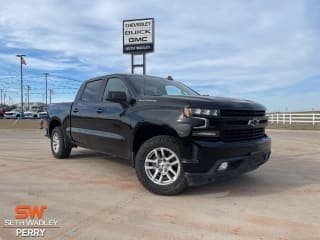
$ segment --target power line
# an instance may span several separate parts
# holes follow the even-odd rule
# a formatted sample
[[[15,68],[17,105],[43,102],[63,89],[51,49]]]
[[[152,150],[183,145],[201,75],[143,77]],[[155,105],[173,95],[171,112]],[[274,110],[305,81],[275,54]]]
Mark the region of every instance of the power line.
[[[54,89],[60,89],[65,90],[63,89],[72,90],[78,90],[78,88],[64,87],[54,87]],[[46,89],[42,88],[33,88],[33,90],[38,91],[43,91]]]
[[[81,84],[70,83],[64,82],[52,82],[50,78],[50,74],[48,80],[48,85],[52,86],[56,86],[58,87],[63,86],[67,88],[68,87],[70,87],[79,88]],[[43,80],[39,81],[30,80],[26,81],[26,82],[33,85],[41,84],[43,81]]]
[[[61,81],[63,80],[70,80],[74,82],[75,83],[66,82],[64,81],[64,84],[68,84],[78,86],[82,83],[82,81],[78,79],[67,77],[59,75],[53,75],[48,73],[48,76],[49,74],[51,78],[54,78]],[[30,75],[26,73],[25,75],[24,73],[24,81],[32,82],[36,82],[40,83],[42,82],[40,76],[41,75]],[[7,80],[16,78],[18,76],[2,76],[4,77],[0,77],[0,80],[3,79]],[[6,82],[0,81],[3,83],[10,84],[16,82]],[[50,78],[48,78],[48,81],[50,81]],[[36,81],[37,80],[39,81]]]
[[[1,78],[0,84],[8,84],[6,85],[14,84],[18,82],[17,80],[14,82],[3,81]]]
[[[0,79],[7,79],[16,78],[18,76],[0,76]]]
[[[50,76],[58,78],[63,79],[74,81],[79,82],[81,83],[82,81],[81,80],[68,77],[58,75],[52,74]]]
[[[22,66],[25,62],[21,59],[25,56],[23,55],[17,55],[17,57],[20,57],[20,88],[15,86],[18,82],[17,76],[0,76],[0,81],[1,95],[2,95],[1,99],[1,103],[3,103],[3,96],[4,92],[11,92],[18,95],[18,90],[20,89],[21,99],[21,106],[23,110],[23,96],[24,98],[23,90],[24,86],[27,91],[26,97],[26,101],[28,104],[28,109],[30,106],[30,95],[40,95],[40,94],[44,95],[43,92],[45,92],[46,99],[45,104],[48,105],[48,85],[50,84],[51,89],[58,90],[54,94],[61,95],[67,95],[74,96],[82,83],[81,80],[65,76],[58,75],[54,74],[44,73],[46,83],[45,88],[37,87],[38,84],[41,84],[41,80],[40,73],[32,74],[22,74]],[[29,84],[27,85],[23,85],[23,80]],[[50,95],[51,101],[53,92],[51,90]],[[31,88],[33,89],[32,93],[30,92]],[[59,90],[67,90],[61,92]],[[70,81],[63,81],[68,80]],[[31,86],[37,86],[35,87]]]

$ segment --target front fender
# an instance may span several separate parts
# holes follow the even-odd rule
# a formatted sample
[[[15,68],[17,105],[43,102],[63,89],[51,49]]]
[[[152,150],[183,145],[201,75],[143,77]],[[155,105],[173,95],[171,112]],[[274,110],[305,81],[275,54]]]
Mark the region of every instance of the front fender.
[[[192,126],[187,120],[186,122],[182,112],[176,108],[165,108],[157,107],[159,108],[145,109],[141,110],[134,113],[135,116],[133,117],[134,121],[133,125],[134,129],[138,129],[142,125],[149,124],[157,126],[166,128],[175,132],[177,136],[181,138],[185,138],[191,135],[192,130]]]

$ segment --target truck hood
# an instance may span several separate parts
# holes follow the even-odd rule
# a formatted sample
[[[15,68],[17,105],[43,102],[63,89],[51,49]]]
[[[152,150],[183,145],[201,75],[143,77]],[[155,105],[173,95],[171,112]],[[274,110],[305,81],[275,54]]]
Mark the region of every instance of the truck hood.
[[[229,109],[250,110],[260,111],[264,111],[267,109],[262,105],[253,101],[241,99],[229,98],[224,97],[202,96],[147,96],[142,99],[142,101],[144,100],[152,102],[153,101],[158,103],[155,104],[165,105],[169,104],[170,105],[179,105],[192,107],[207,108]]]

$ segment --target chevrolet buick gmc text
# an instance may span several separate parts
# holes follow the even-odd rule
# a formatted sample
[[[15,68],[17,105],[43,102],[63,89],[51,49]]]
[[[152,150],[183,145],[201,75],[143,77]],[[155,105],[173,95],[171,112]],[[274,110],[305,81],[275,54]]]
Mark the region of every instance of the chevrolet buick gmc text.
[[[252,101],[227,98],[203,96],[179,82],[158,77],[137,75],[115,74],[95,78],[85,81],[80,88],[73,103],[50,104],[48,108],[48,135],[51,139],[51,148],[53,155],[57,158],[67,158],[70,154],[72,148],[78,146],[103,152],[123,158],[130,159],[138,177],[143,186],[154,193],[166,195],[178,194],[188,186],[203,184],[236,176],[255,169],[266,162],[270,158],[271,148],[271,139],[265,134],[265,128],[268,122],[265,112],[265,107]]]

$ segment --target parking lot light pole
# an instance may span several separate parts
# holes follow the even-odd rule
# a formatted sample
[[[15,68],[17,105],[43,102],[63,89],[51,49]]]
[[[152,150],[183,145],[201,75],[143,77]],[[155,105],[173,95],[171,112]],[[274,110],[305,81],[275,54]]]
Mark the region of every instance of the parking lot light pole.
[[[3,105],[3,89],[0,89],[1,97],[1,105]]]
[[[21,80],[20,78],[21,82],[21,111],[20,118],[23,118],[24,114],[23,98],[23,79],[22,64],[26,64],[25,63],[23,56],[24,57],[27,55],[19,54],[17,55],[16,55],[19,59],[20,57],[20,76]]]
[[[30,110],[30,96],[29,98],[30,94],[30,90],[31,88],[28,84],[27,89],[27,96],[28,110]]]

